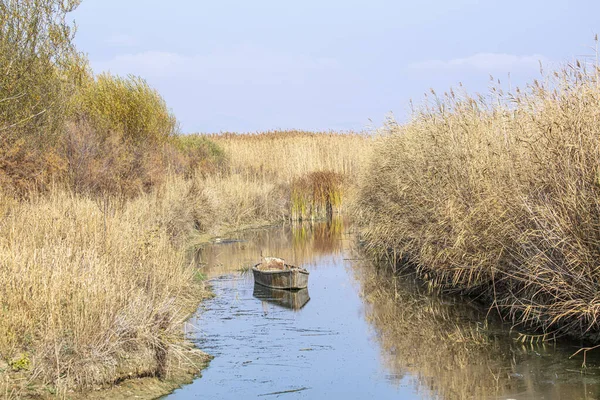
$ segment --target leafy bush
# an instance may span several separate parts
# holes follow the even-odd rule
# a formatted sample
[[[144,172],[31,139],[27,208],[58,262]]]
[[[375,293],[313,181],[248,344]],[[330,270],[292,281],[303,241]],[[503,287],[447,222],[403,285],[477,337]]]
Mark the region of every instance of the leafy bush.
[[[169,157],[169,162],[176,172],[183,173],[188,176],[198,171],[201,173],[213,173],[222,170],[227,164],[228,160],[222,147],[214,141],[203,135],[177,135],[172,138],[171,144],[173,148],[172,154]]]
[[[83,56],[77,52],[72,42],[74,30],[65,20],[66,14],[76,8],[80,1],[44,0],[0,0],[0,186],[21,193],[45,186],[65,170],[65,163],[55,146],[60,141],[64,124],[71,111],[71,98],[81,80],[87,73],[87,63]]]
[[[154,143],[163,143],[177,132],[177,121],[160,94],[143,79],[135,76],[121,77],[103,73],[84,86],[79,96],[80,110],[80,115],[85,116],[97,133],[104,136],[117,135],[123,139],[135,143],[149,142]]]
[[[75,9],[80,2],[76,0],[0,0],[0,129],[2,141],[0,145],[10,145],[12,141],[27,135],[36,135],[35,143],[40,147],[47,144],[59,134],[69,110],[69,99],[80,79],[85,74],[87,65],[84,58],[77,52],[72,42],[75,29],[65,21],[67,13]]]

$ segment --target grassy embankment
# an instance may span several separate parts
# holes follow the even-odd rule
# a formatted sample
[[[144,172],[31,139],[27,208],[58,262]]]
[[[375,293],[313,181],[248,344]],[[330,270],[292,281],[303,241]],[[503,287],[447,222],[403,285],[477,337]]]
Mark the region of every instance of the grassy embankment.
[[[348,149],[369,142],[362,136],[281,132],[256,135],[216,137],[179,135],[176,120],[160,95],[141,78],[92,74],[83,55],[72,45],[73,31],[64,16],[77,4],[53,0],[0,0],[0,396],[8,398],[37,395],[77,397],[84,391],[136,377],[151,376],[170,381],[192,376],[206,357],[192,351],[183,339],[182,324],[206,292],[187,250],[202,235],[214,234],[237,227],[326,214],[328,209],[341,205],[341,198],[356,172],[357,152]],[[285,158],[270,159],[274,145]],[[173,384],[157,385],[160,392],[171,388]]]
[[[433,102],[416,111],[411,122],[403,126],[390,123],[373,152],[374,156],[362,183],[358,208],[363,221],[367,249],[379,258],[388,260],[393,265],[412,269],[432,286],[477,297],[498,310],[520,329],[539,329],[542,335],[534,338],[542,339],[566,334],[598,341],[600,330],[600,136],[600,74],[597,66],[583,65],[576,62],[519,92],[507,93],[494,87],[488,96],[472,96],[452,91],[441,96],[434,95]]]

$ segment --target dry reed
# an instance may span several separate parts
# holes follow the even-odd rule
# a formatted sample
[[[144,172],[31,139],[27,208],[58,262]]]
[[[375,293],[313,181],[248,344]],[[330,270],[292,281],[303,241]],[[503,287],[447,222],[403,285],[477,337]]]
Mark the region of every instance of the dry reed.
[[[293,220],[323,218],[330,218],[334,211],[342,211],[344,206],[352,201],[356,184],[355,178],[366,161],[372,144],[372,138],[366,134],[347,133],[289,131],[274,131],[265,133],[247,134],[235,134],[229,133],[207,136],[224,150],[229,162],[229,173],[249,182],[266,182],[277,185],[285,194],[287,201],[287,218]]]
[[[411,123],[401,126],[391,122],[376,146],[370,166],[362,182],[358,208],[368,249],[378,256],[391,255],[394,263],[404,260],[432,285],[476,296],[485,300],[521,328],[539,328],[545,336],[565,333],[597,340],[600,329],[600,292],[598,266],[600,262],[600,136],[597,129],[600,116],[600,73],[597,67],[575,62],[546,78],[544,82],[536,81],[525,90],[507,94],[497,87],[492,88],[489,96],[470,96],[450,91],[416,112]]]
[[[288,183],[294,179],[313,172],[322,171],[330,171],[346,176],[353,177],[357,175],[367,158],[370,145],[370,138],[364,134],[352,133],[314,132],[294,131],[274,131],[269,132],[250,134],[233,134],[229,133],[208,136],[223,148],[230,157],[229,161],[232,171],[246,175],[252,174],[266,178],[275,177]]]
[[[54,386],[58,392],[74,388],[80,389],[114,382],[124,377],[144,375],[162,376],[169,372],[168,360],[175,354],[182,337],[181,326],[202,295],[202,286],[195,278],[195,271],[175,237],[166,228],[181,216],[175,214],[173,205],[185,198],[187,187],[172,184],[168,192],[144,196],[124,204],[112,203],[110,199],[98,200],[57,190],[46,196],[32,196],[31,200],[17,202],[8,197],[1,197],[2,210],[0,216],[0,297],[2,301],[0,331],[0,356],[15,373],[21,369],[29,372],[27,378]]]

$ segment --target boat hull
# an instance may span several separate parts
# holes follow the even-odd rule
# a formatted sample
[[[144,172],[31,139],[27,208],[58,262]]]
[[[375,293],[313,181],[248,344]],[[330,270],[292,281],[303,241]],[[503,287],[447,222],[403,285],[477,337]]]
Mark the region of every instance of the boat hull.
[[[265,271],[258,269],[259,263],[256,266],[252,268],[254,279],[257,284],[271,288],[278,289],[297,290],[307,288],[308,284],[308,278],[309,274],[307,270],[299,269],[271,270],[265,270]]]

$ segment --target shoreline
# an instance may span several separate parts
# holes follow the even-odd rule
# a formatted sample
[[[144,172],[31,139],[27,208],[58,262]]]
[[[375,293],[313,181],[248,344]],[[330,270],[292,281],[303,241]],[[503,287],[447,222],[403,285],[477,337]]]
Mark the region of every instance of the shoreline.
[[[170,363],[178,362],[178,366],[169,371],[168,376],[163,379],[153,376],[143,376],[150,371],[142,371],[136,375],[122,377],[118,383],[102,387],[95,390],[68,393],[67,398],[71,400],[81,400],[85,399],[98,400],[104,400],[108,399],[123,400],[133,397],[143,400],[155,400],[172,393],[183,386],[191,383],[202,376],[202,371],[209,366],[210,362],[214,357],[196,346],[192,341],[186,339],[174,345],[178,348],[179,354],[175,361],[170,359]],[[193,236],[189,248],[194,250],[201,246],[214,243],[215,239],[228,236],[242,231],[267,228],[281,223],[285,224],[287,221],[265,222],[253,224],[244,224],[237,227],[221,227],[217,233],[203,233]],[[185,323],[191,318],[205,300],[214,296],[213,292],[209,287],[205,287],[194,309],[190,311]],[[51,400],[56,397],[55,393],[46,397]]]

